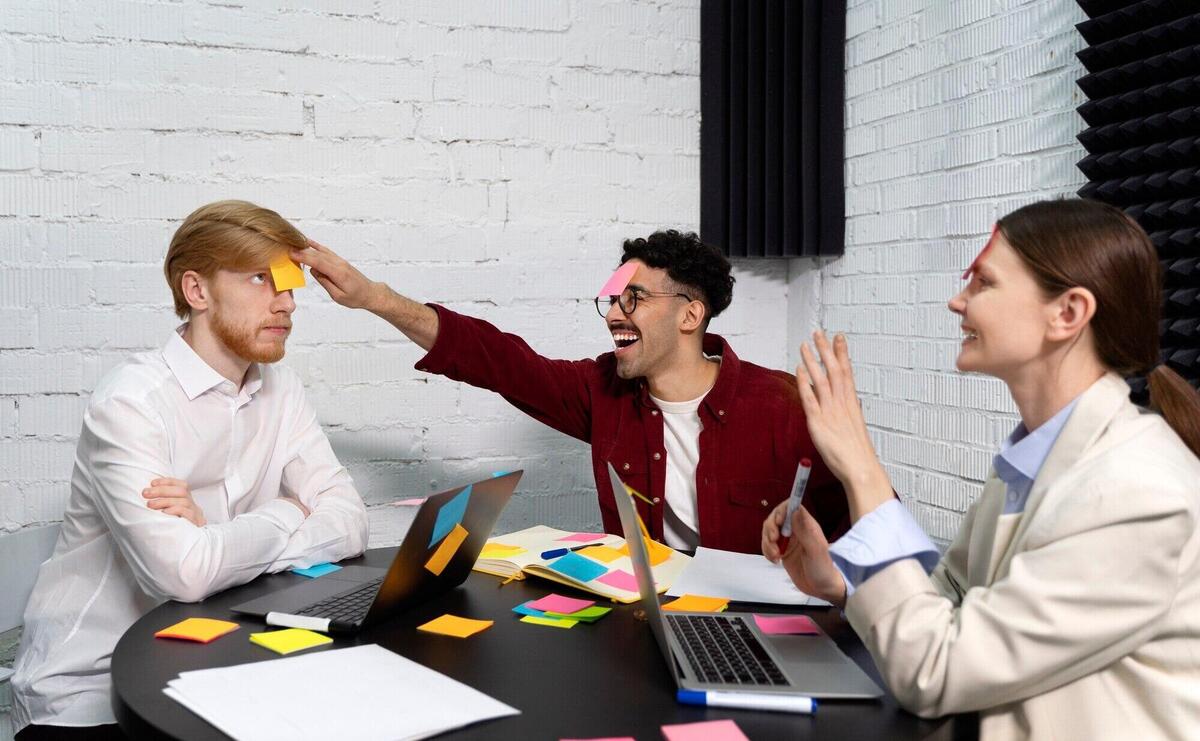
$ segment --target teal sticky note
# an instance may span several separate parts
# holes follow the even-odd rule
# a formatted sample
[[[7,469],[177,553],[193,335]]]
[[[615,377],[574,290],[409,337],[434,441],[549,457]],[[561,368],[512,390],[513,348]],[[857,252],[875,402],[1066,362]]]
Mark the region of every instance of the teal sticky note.
[[[527,606],[528,602],[517,605],[511,610],[514,612],[523,615],[538,617],[544,617],[547,613]]]
[[[343,567],[330,563],[320,563],[304,569],[291,569],[294,573],[311,578],[316,578],[339,570]]]
[[[583,582],[590,581],[606,573],[608,569],[592,560],[581,556],[574,552],[569,552],[547,565],[554,570]]]
[[[436,518],[429,546],[431,547],[443,539],[454,527],[460,523],[467,510],[472,486],[468,485],[465,489],[440,508]]]
[[[503,470],[499,470],[494,472],[491,474],[492,478],[498,478],[509,474],[511,472]]]

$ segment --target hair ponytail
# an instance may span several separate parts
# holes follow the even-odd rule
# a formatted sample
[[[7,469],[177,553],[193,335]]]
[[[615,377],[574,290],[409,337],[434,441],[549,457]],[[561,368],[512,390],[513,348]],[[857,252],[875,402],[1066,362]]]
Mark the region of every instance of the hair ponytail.
[[[1151,407],[1158,411],[1169,425],[1191,450],[1195,454],[1200,458],[1200,394],[1184,379],[1174,371],[1163,364],[1159,364],[1146,375],[1149,384]]]

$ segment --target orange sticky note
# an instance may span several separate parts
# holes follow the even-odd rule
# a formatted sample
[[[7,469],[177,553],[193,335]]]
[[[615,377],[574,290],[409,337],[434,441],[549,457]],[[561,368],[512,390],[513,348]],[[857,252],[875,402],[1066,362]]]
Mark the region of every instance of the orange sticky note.
[[[525,548],[496,542],[496,543],[486,543],[480,554],[479,558],[484,559],[489,559],[496,558],[500,559],[521,554],[526,552]]]
[[[469,533],[461,524],[456,524],[451,532],[447,535],[427,562],[424,567],[436,575],[440,575]]]
[[[421,631],[461,638],[465,638],[482,631],[492,626],[495,621],[487,620],[478,620],[459,617],[448,613],[417,627]]]
[[[306,281],[303,271],[299,265],[291,260],[287,255],[280,255],[271,262],[270,267],[276,291],[280,292],[306,286]]]
[[[686,594],[671,602],[662,606],[662,610],[696,612],[719,612],[725,610],[729,602],[727,598],[712,597]]]
[[[595,546],[578,551],[578,554],[604,563],[610,563],[622,557],[624,554],[617,550],[607,546]]]
[[[169,638],[193,641],[203,643],[209,643],[217,638],[236,630],[240,627],[237,623],[221,620],[206,618],[189,618],[159,631],[154,634],[156,638]]]
[[[671,548],[652,539],[648,538],[643,538],[651,566],[655,566],[669,559],[672,553]],[[629,556],[628,544],[626,544],[616,551],[623,556]]]

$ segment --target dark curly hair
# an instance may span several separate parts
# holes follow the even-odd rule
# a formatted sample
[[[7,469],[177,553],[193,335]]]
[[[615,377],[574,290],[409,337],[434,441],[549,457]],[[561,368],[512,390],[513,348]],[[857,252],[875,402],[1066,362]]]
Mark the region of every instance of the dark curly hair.
[[[729,260],[716,248],[702,242],[696,233],[671,230],[653,232],[648,238],[627,239],[623,245],[622,264],[632,259],[638,259],[649,267],[666,270],[670,279],[680,287],[682,292],[699,298],[707,308],[705,323],[720,314],[731,303],[734,280]]]

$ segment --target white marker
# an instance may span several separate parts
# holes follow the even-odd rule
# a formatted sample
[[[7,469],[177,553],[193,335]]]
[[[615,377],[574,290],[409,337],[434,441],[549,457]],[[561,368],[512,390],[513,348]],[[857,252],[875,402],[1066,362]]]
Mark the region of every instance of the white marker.
[[[810,714],[815,714],[818,702],[814,698],[784,694],[760,694],[732,691],[700,691],[680,689],[677,692],[677,701],[684,704],[712,707],[724,707]]]
[[[801,505],[808,481],[811,473],[812,463],[808,458],[801,458],[788,501],[786,517],[782,529],[782,536],[791,537],[792,533],[792,517]]]

